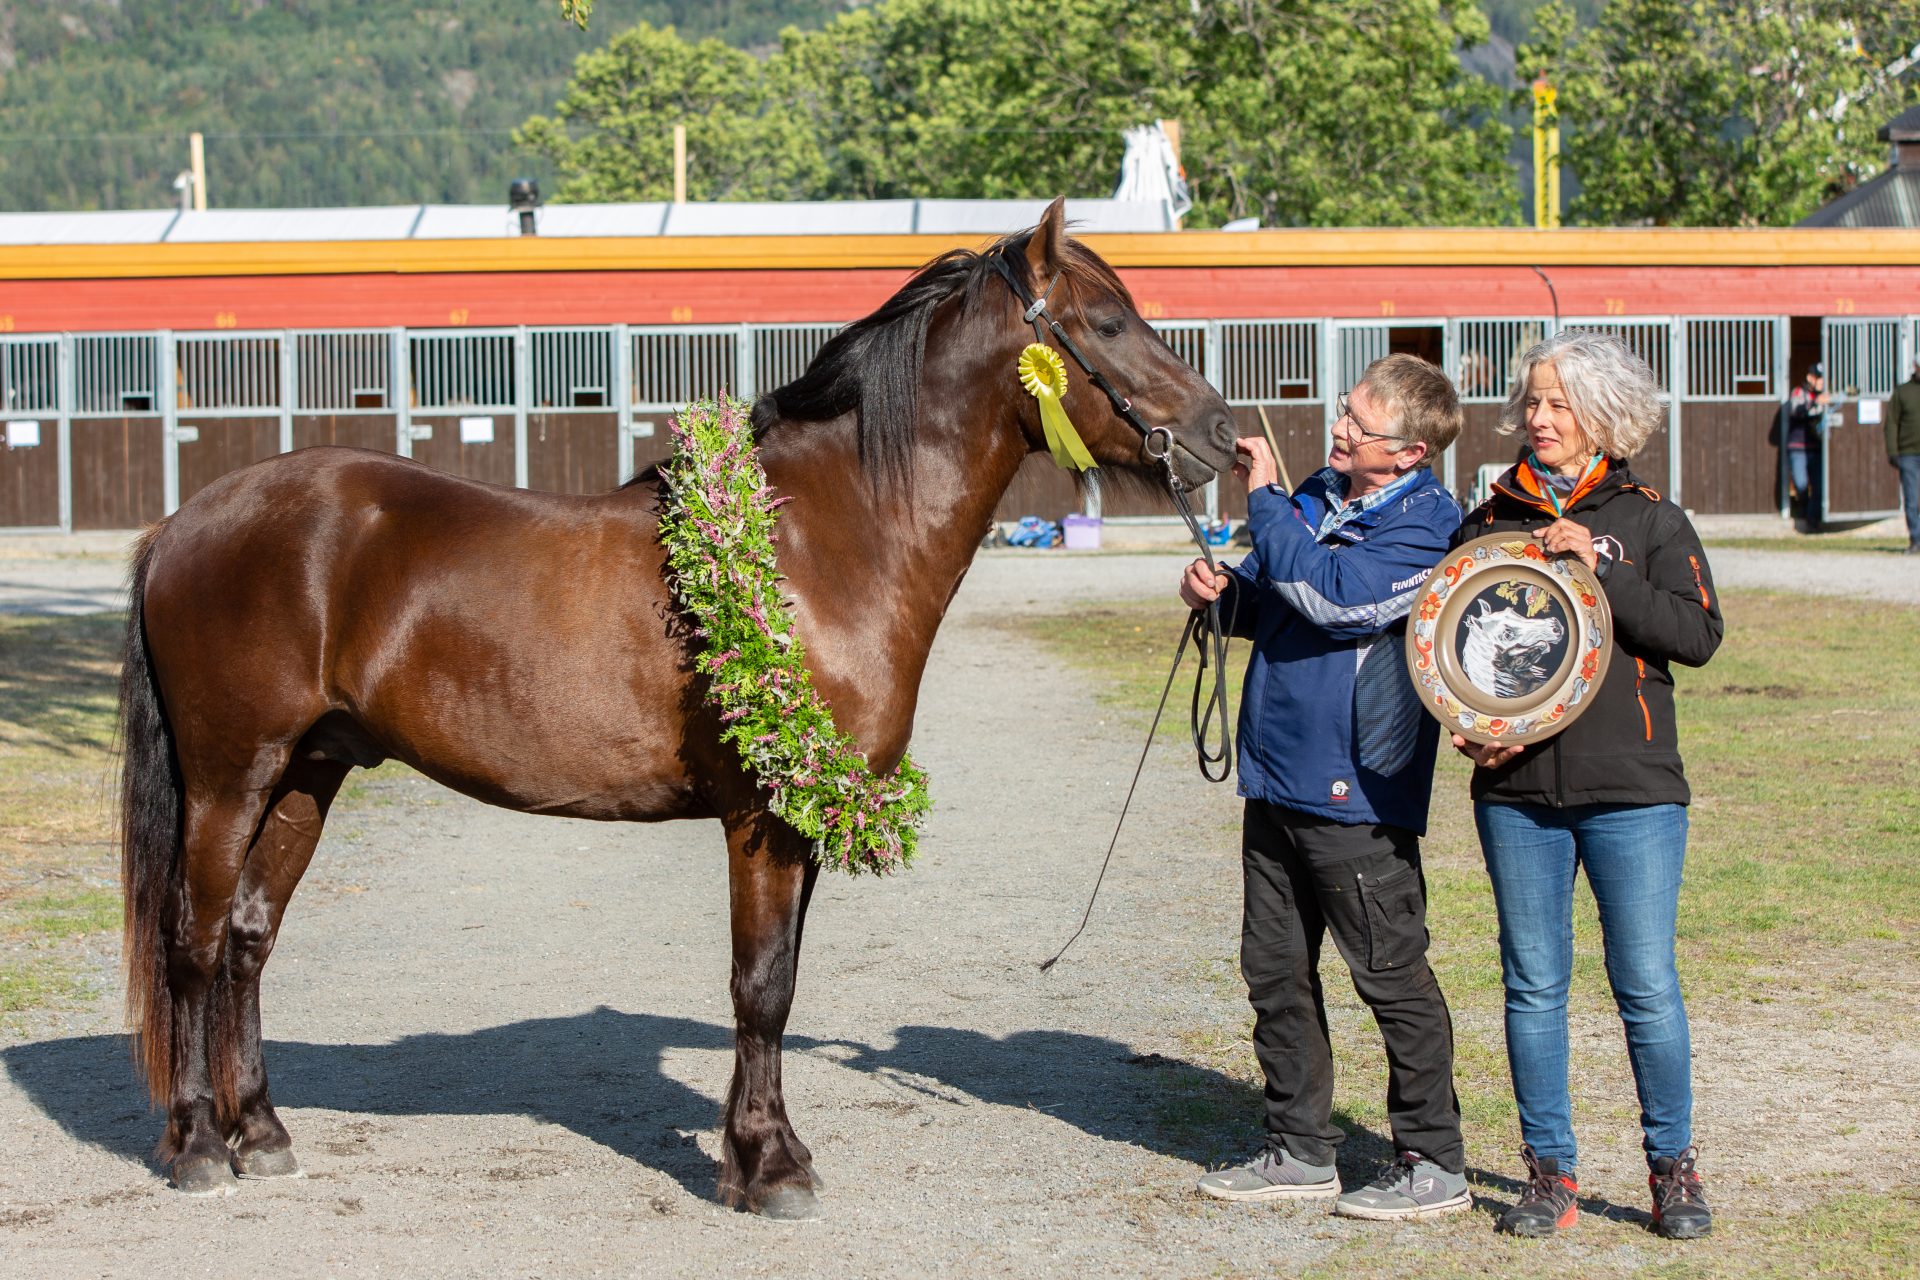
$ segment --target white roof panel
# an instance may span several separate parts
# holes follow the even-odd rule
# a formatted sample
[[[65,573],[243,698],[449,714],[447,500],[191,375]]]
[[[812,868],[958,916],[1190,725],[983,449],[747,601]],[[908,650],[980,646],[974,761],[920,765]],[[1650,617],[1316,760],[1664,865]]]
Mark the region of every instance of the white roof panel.
[[[261,210],[225,209],[181,213],[164,240],[168,243],[241,243],[319,241],[391,240],[406,239],[419,210],[418,205],[379,207],[272,209]]]
[[[669,206],[668,202],[550,205],[536,211],[536,227],[540,235],[553,237],[632,236],[654,236],[662,234]],[[517,220],[512,233],[517,235]]]
[[[136,243],[158,242],[179,213],[176,209],[94,212],[17,212],[0,214],[0,244],[17,246]]]
[[[519,235],[518,215],[503,205],[434,205],[323,209],[215,209],[200,213],[167,210],[55,213],[0,213],[0,245],[203,243],[509,238]],[[1034,226],[1046,207],[1045,200],[887,200],[877,201],[554,204],[536,212],[538,233],[550,237],[789,235],[826,234],[888,235],[914,233],[992,237]],[[1073,229],[1084,232],[1134,232],[1171,230],[1167,207],[1159,201],[1068,200],[1066,212]]]
[[[833,202],[704,202],[669,206],[664,235],[678,235],[908,234],[913,229],[914,201],[908,200]]]
[[[1023,230],[1036,224],[1050,202],[1046,200],[952,200],[928,199],[919,201],[919,232],[931,234],[976,234],[997,236]],[[1094,233],[1166,231],[1172,229],[1165,204],[1158,202],[1136,202],[1093,198],[1067,200],[1065,212],[1072,231]]]
[[[416,239],[481,239],[518,235],[517,217],[504,204],[496,205],[424,205],[418,210],[419,216],[410,236]]]

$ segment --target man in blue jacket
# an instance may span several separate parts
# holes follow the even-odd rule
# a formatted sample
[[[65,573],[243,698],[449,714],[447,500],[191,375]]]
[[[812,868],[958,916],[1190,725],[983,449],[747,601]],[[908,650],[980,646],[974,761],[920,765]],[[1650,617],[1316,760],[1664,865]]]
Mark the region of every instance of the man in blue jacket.
[[[1243,830],[1244,907],[1241,963],[1255,1015],[1254,1042],[1265,1077],[1267,1142],[1246,1164],[1202,1176],[1200,1192],[1241,1202],[1337,1196],[1335,1211],[1352,1217],[1410,1221],[1469,1209],[1448,1008],[1426,958],[1425,889],[1418,845],[1427,817],[1439,726],[1422,709],[1402,658],[1405,621],[1423,580],[1448,549],[1462,513],[1429,466],[1458,436],[1464,418],[1454,388],[1439,368],[1410,355],[1391,355],[1373,363],[1340,406],[1327,466],[1287,495],[1264,439],[1240,440],[1253,552],[1217,578],[1198,560],[1184,574],[1179,594],[1191,608],[1219,597],[1236,634],[1254,640],[1239,717],[1240,793],[1246,800]],[[1334,1161],[1341,1131],[1331,1123],[1332,1060],[1317,964],[1328,931],[1380,1027],[1389,1063],[1388,1111],[1397,1158],[1373,1183],[1342,1193]]]

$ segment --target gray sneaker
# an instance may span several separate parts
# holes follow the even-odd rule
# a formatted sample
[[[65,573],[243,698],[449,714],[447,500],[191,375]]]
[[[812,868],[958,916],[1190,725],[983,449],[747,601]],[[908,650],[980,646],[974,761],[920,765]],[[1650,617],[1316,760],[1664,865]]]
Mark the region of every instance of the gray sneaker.
[[[1403,1152],[1372,1183],[1339,1196],[1334,1211],[1337,1215],[1370,1220],[1393,1221],[1416,1221],[1471,1209],[1471,1198],[1464,1173],[1451,1173],[1416,1152]]]
[[[1266,1146],[1245,1164],[1204,1174],[1197,1180],[1197,1190],[1206,1195],[1225,1200],[1246,1202],[1285,1199],[1327,1198],[1339,1195],[1340,1185],[1335,1167],[1304,1164],[1283,1149]]]

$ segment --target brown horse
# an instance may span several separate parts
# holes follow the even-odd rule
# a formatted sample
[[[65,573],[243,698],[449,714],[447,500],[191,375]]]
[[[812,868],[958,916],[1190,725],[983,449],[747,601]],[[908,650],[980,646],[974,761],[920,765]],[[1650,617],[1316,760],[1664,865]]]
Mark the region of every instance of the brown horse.
[[[316,447],[229,474],[145,534],[134,553],[122,699],[122,828],[129,1013],[152,1098],[169,1116],[158,1154],[183,1192],[231,1192],[235,1179],[297,1173],[290,1137],[271,1104],[260,1039],[259,982],[287,904],[313,855],[330,804],[348,771],[392,757],[469,796],[515,810],[624,822],[718,817],[728,847],[737,1061],[725,1105],[720,1196],[729,1203],[779,1217],[817,1213],[811,1156],[786,1117],[780,1052],[815,866],[806,840],[772,814],[704,698],[693,639],[663,576],[659,481],[650,472],[603,496],[564,496],[491,487],[373,452]],[[784,496],[779,556],[818,690],[877,770],[890,770],[908,748],[919,683],[935,632],[1016,469],[1043,441],[1036,405],[1016,380],[1016,357],[1033,337],[995,254],[1037,293],[1058,277],[1051,304],[1088,358],[1130,391],[1137,412],[1173,435],[1172,467],[1185,486],[1203,483],[1232,460],[1232,421],[1225,402],[1144,323],[1111,268],[1065,235],[1058,201],[1034,231],[934,260],[877,311],[831,339],[799,380],[760,399],[752,415],[767,477]],[[1082,377],[1065,402],[1100,463],[1151,477],[1162,465]]]

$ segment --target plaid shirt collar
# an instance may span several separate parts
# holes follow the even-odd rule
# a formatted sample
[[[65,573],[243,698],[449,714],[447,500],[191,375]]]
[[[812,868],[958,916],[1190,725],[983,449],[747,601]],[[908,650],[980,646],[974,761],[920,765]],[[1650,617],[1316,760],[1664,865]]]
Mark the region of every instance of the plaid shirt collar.
[[[1393,499],[1410,487],[1419,475],[1421,469],[1415,468],[1385,486],[1356,499],[1345,501],[1336,506],[1331,502],[1316,531],[1316,540],[1323,540],[1347,523]],[[1329,499],[1344,498],[1349,486],[1348,478],[1330,467],[1320,471]]]

